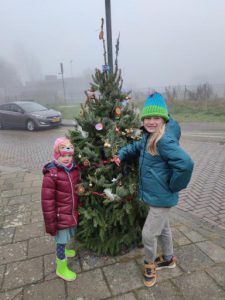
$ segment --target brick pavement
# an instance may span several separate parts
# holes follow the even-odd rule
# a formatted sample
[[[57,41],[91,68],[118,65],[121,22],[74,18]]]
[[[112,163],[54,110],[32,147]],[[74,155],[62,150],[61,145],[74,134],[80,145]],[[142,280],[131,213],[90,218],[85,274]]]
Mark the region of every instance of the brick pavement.
[[[56,138],[60,136],[64,136],[70,128],[66,127],[61,127],[48,130],[44,130],[40,131],[30,132],[23,130],[4,130],[0,131],[0,165],[7,166],[16,166],[22,168],[41,174],[41,170],[43,165],[48,161],[52,159],[52,150],[53,144]]]
[[[54,262],[55,258],[53,239],[44,232],[40,202],[40,189],[42,177],[15,167],[4,167],[0,166],[0,221],[1,225],[0,234],[0,300],[39,300],[51,299],[96,300],[100,299],[129,300],[161,299],[192,300],[211,299],[220,300],[225,299],[225,238],[224,231],[203,221],[187,212],[175,208],[172,214],[171,221],[176,256],[179,264],[175,269],[167,270],[158,271],[158,282],[154,287],[149,289],[144,286],[142,278],[143,248],[135,249],[124,255],[115,257],[97,256],[93,253],[78,249],[76,258],[69,259],[70,267],[78,273],[78,277],[76,281],[68,283],[58,278],[55,274]]]
[[[178,207],[184,211],[188,211],[209,222],[213,225],[220,226],[220,228],[225,229],[225,133],[225,123],[186,123],[182,125],[183,137],[181,143],[184,148],[192,157],[195,162],[195,167],[192,179],[188,188],[181,193],[181,200]],[[29,132],[21,130],[6,130],[0,131],[0,165],[21,167],[37,174],[41,174],[42,166],[49,160],[51,160],[53,143],[56,138],[65,134],[71,128],[65,127],[61,128],[35,132]]]
[[[207,141],[193,141],[189,139],[185,139],[182,143],[183,147],[190,153],[195,163],[195,167],[192,179],[187,189],[180,193],[180,201],[178,207],[184,211],[190,212],[196,215],[200,218],[209,222],[214,225],[220,226],[223,229],[225,229],[225,160],[225,144],[219,142]]]

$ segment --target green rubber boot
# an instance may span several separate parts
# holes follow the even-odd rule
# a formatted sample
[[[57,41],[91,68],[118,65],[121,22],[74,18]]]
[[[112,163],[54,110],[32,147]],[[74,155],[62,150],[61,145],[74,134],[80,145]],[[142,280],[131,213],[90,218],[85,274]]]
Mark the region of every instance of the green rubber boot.
[[[71,258],[71,257],[75,257],[76,253],[76,251],[74,250],[65,248],[65,256]]]
[[[57,266],[56,271],[56,275],[65,280],[66,281],[71,281],[75,280],[77,276],[75,272],[73,272],[68,268],[67,263],[67,259],[61,260],[57,258],[56,257],[56,262]]]

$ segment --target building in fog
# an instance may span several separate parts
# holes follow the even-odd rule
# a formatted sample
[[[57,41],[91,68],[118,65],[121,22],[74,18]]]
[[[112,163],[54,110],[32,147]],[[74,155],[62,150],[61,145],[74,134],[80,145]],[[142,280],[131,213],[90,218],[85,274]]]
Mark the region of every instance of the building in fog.
[[[62,79],[54,75],[46,75],[44,80],[36,81],[31,81],[27,82],[23,85],[15,86],[5,86],[0,88],[0,103],[2,103],[19,100],[31,100],[36,101],[43,104],[50,104],[54,103],[59,104],[68,104],[84,102],[85,98],[84,91],[89,88],[90,76],[68,78],[64,78],[64,88],[63,85]]]

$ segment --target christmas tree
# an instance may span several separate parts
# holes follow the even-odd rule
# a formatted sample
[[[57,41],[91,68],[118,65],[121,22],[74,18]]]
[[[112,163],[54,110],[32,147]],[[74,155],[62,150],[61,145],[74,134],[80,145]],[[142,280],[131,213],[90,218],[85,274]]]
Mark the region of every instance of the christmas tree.
[[[145,206],[138,198],[138,171],[136,159],[128,160],[122,162],[120,168],[112,162],[112,158],[116,155],[119,148],[135,140],[140,139],[140,121],[139,116],[129,95],[122,91],[122,87],[123,81],[121,75],[121,71],[118,67],[119,37],[117,40],[116,47],[115,71],[111,73],[107,65],[103,27],[99,36],[103,41],[103,45],[105,64],[102,71],[97,69],[92,77],[93,81],[89,89],[86,93],[87,98],[85,104],[81,105],[80,115],[76,120],[77,124],[74,130],[70,131],[70,137],[74,145],[77,161],[81,164],[87,158],[90,162],[90,167],[82,169],[82,182],[77,187],[77,192],[80,196],[79,221],[77,238],[84,247],[100,254],[115,255],[123,253],[133,248],[141,243],[141,231],[146,217],[147,211]]]

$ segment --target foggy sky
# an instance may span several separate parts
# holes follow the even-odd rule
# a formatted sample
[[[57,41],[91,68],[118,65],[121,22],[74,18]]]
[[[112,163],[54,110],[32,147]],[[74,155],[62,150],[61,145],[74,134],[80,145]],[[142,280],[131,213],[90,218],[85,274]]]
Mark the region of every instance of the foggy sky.
[[[125,85],[135,88],[144,88],[150,86],[158,86],[184,84],[198,84],[203,82],[216,83],[225,83],[225,0],[111,0],[113,46],[115,45],[116,39],[120,31],[120,42],[119,65],[121,67]],[[103,61],[103,55],[102,42],[98,39],[101,18],[105,16],[105,0],[0,0],[0,58],[14,64],[23,79],[37,79],[50,74],[58,75],[60,62],[64,63],[65,76],[79,76],[87,72],[93,71],[96,67],[101,68]]]

